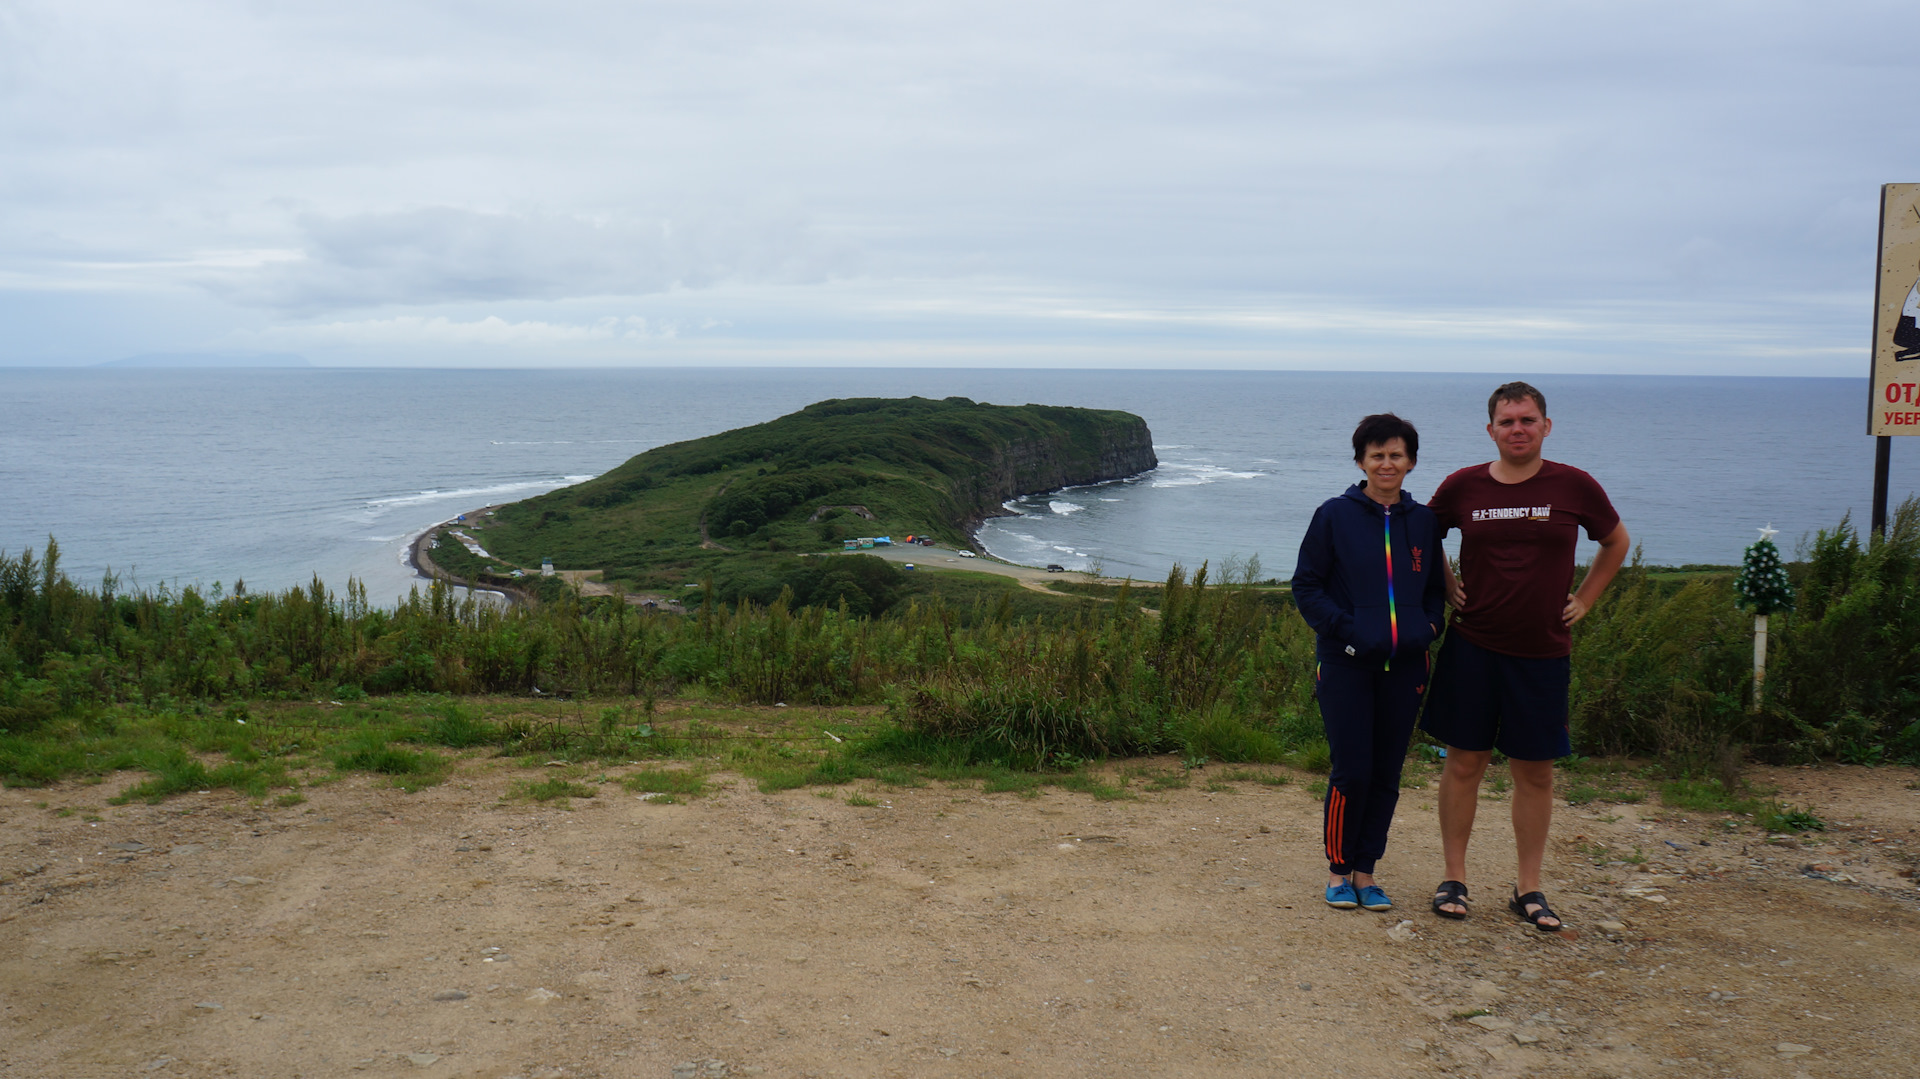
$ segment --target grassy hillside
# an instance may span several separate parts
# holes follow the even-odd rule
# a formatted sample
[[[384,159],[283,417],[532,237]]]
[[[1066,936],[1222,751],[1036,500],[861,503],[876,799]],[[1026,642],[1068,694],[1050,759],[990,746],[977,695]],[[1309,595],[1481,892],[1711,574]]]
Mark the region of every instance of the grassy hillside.
[[[527,567],[549,557],[563,569],[597,569],[629,587],[675,587],[711,574],[721,582],[768,576],[768,562],[790,560],[795,553],[839,550],[844,539],[871,536],[931,535],[944,544],[966,545],[969,529],[1011,495],[1128,474],[1153,466],[1149,434],[1141,418],[1122,412],[1036,405],[998,406],[958,398],[829,400],[767,423],[649,450],[591,481],[501,508],[483,531],[489,551]]]

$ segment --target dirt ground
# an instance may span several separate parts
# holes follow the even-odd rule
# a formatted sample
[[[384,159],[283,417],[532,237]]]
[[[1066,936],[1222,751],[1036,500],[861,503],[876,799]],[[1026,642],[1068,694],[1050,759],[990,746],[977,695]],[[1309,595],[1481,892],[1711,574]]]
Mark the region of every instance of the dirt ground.
[[[1536,934],[1502,909],[1509,873],[1504,804],[1488,796],[1473,860],[1474,915],[1462,924],[1435,919],[1424,898],[1439,875],[1432,789],[1407,791],[1381,881],[1402,905],[1389,915],[1334,911],[1320,902],[1319,808],[1301,775],[1285,786],[1219,781],[1220,765],[1201,771],[1192,786],[1106,802],[1052,789],[1033,798],[941,785],[762,792],[739,780],[683,805],[646,801],[612,784],[566,808],[500,800],[522,769],[502,760],[468,760],[446,784],[411,795],[361,776],[314,788],[295,808],[261,807],[224,791],[114,808],[105,799],[135,777],[0,794],[0,1074],[23,1077],[408,1075],[494,1077],[1206,1075],[1741,1076],[1915,1075],[1920,1036],[1920,896],[1909,873],[1920,847],[1920,794],[1913,769],[1761,769],[1752,776],[1831,822],[1807,844],[1645,805],[1560,807],[1549,857],[1550,895],[1579,935]]]

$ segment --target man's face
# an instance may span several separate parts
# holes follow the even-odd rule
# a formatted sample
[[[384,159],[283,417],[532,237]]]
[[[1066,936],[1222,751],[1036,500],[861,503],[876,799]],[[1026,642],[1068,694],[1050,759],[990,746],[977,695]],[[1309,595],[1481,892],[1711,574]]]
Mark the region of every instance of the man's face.
[[[1526,464],[1539,457],[1544,439],[1551,431],[1552,421],[1543,415],[1534,400],[1530,397],[1515,401],[1500,402],[1494,410],[1493,419],[1487,426],[1488,433],[1498,447],[1503,460],[1511,464]]]

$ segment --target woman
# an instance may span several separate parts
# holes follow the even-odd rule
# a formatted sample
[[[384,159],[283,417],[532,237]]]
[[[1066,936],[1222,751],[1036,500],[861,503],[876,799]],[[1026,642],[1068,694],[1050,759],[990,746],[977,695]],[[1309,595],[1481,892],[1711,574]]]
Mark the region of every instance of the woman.
[[[1412,425],[1391,413],[1366,416],[1351,435],[1354,457],[1364,479],[1317,509],[1302,544],[1291,586],[1295,604],[1317,635],[1316,689],[1332,762],[1324,808],[1325,846],[1330,869],[1325,901],[1335,908],[1385,911],[1394,904],[1373,878],[1398,800],[1400,772],[1429,672],[1428,647],[1438,634],[1444,615],[1443,553],[1435,515],[1401,488],[1417,461],[1418,433]]]

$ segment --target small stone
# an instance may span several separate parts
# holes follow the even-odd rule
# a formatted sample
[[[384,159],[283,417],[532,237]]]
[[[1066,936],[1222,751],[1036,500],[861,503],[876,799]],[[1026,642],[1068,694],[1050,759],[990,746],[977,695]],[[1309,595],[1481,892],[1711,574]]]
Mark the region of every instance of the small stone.
[[[415,1066],[428,1066],[437,1062],[440,1058],[436,1054],[428,1053],[409,1053],[406,1058]]]
[[[1776,1043],[1775,1051],[1782,1056],[1797,1056],[1810,1053],[1814,1050],[1811,1046],[1788,1042]]]
[[[437,991],[430,998],[435,1001],[460,1001],[468,999],[469,994],[464,991],[456,989]]]
[[[690,972],[672,975],[673,980],[678,983],[684,983],[690,980],[693,976]]]
[[[673,1079],[695,1079],[700,1070],[700,1064],[696,1062],[683,1062],[673,1066],[672,1073]]]
[[[196,1009],[217,1011],[223,1010],[223,1006],[219,1003],[207,1001],[194,1003]]]
[[[942,1047],[937,1050],[942,1055],[949,1058],[957,1056],[959,1050],[952,1048]]]
[[[1471,1024],[1486,1030],[1497,1032],[1503,1032],[1512,1030],[1515,1024],[1511,1021],[1497,1016],[1487,1015],[1473,1016],[1467,1021]]]
[[[1538,1036],[1520,1031],[1511,1031],[1511,1036],[1516,1044],[1524,1046],[1536,1044],[1541,1040]]]
[[[1477,980],[1470,985],[1470,993],[1476,1000],[1487,1001],[1496,1001],[1507,995],[1500,987],[1489,981],[1483,980]]]
[[[249,887],[259,885],[266,882],[261,878],[250,876],[238,876],[229,878],[228,883],[239,886]]]
[[[167,1056],[162,1056],[151,1061],[144,1065],[144,1070],[151,1072],[165,1067],[174,1061],[174,1058]]]
[[[1607,920],[1596,923],[1597,927],[1604,932],[1617,933],[1625,931],[1627,927],[1626,923],[1616,920]]]
[[[531,990],[524,998],[527,1002],[544,1005],[561,998],[561,994],[542,987]]]
[[[141,852],[149,849],[145,844],[135,841],[124,841],[108,844],[108,849],[130,852]]]
[[[649,968],[647,972],[649,976],[664,976],[670,972],[670,967],[664,964],[657,964]]]
[[[1267,825],[1263,824],[1259,826],[1258,831],[1262,834],[1271,834],[1271,827]]]

